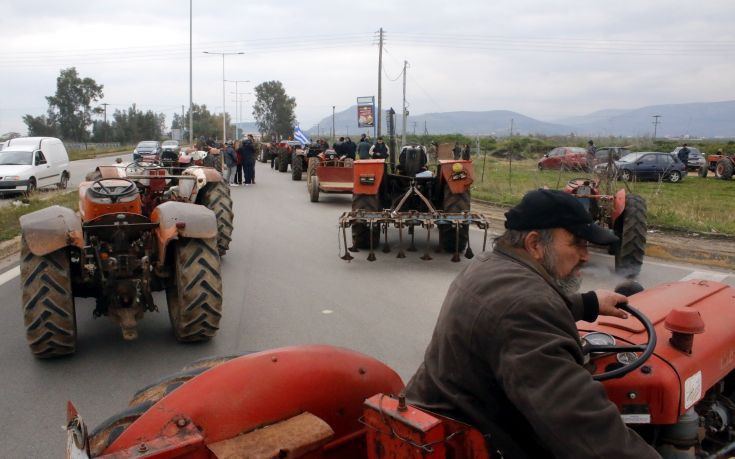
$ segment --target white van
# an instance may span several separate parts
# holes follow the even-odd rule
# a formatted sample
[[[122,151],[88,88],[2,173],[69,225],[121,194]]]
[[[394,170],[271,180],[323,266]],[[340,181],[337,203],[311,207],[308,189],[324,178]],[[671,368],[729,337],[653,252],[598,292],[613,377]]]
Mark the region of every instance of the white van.
[[[50,186],[56,186],[60,189],[66,189],[70,176],[68,154],[61,140],[50,137],[19,137],[7,141],[4,147],[0,152],[0,192],[31,192],[38,188]]]

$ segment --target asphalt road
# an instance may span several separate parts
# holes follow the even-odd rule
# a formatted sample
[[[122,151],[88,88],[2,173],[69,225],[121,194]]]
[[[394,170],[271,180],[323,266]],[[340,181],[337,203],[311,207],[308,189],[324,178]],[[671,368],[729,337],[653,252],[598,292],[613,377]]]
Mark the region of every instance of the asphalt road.
[[[337,219],[350,205],[350,195],[321,195],[320,203],[310,203],[304,181],[292,182],[290,175],[271,171],[267,165],[257,163],[256,186],[232,188],[235,205],[235,230],[230,252],[223,258],[224,313],[219,334],[210,343],[190,345],[176,343],[171,334],[163,296],[156,296],[161,312],[148,314],[139,327],[140,337],[136,342],[123,342],[119,327],[107,318],[92,319],[93,301],[86,299],[77,300],[78,352],[73,357],[49,361],[35,360],[27,349],[23,330],[17,267],[0,274],[0,297],[4,299],[0,315],[0,360],[4,369],[0,374],[0,397],[2,457],[42,458],[62,456],[64,445],[65,402],[72,399],[91,428],[126,405],[134,391],[200,357],[242,353],[295,344],[326,343],[352,348],[387,362],[407,380],[420,362],[447,287],[468,260],[451,264],[449,255],[432,253],[434,261],[419,260],[420,253],[409,253],[405,260],[378,251],[378,260],[370,264],[362,251],[350,264],[339,258]],[[680,266],[648,260],[639,280],[648,286],[692,276],[723,280],[735,287],[733,274],[692,266]],[[619,280],[609,272],[614,261],[607,255],[595,254],[585,273],[584,288],[613,287]],[[480,250],[482,232],[471,231],[474,250]]]

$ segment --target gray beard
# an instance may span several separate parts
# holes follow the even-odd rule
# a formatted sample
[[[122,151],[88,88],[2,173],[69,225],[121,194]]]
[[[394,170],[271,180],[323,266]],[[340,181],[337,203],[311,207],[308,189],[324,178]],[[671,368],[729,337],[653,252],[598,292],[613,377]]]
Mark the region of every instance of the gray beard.
[[[581,286],[582,281],[581,276],[576,275],[575,270],[567,276],[563,277],[558,274],[555,267],[556,265],[556,255],[550,250],[544,247],[542,265],[552,278],[558,288],[567,296],[578,292]]]

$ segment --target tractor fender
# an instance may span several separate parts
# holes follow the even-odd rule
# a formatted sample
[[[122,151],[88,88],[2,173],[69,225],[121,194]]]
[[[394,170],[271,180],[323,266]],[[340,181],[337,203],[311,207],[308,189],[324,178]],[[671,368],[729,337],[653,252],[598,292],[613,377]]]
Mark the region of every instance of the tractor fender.
[[[621,189],[616,192],[614,199],[612,214],[611,216],[613,225],[622,214],[625,208],[626,200],[626,194],[625,189]]]
[[[354,186],[353,193],[367,195],[377,195],[385,172],[385,159],[369,159],[367,160],[355,160],[353,163],[353,182]]]
[[[196,204],[173,201],[168,201],[157,206],[151,214],[151,221],[158,224],[156,232],[159,254],[159,264],[164,264],[166,257],[166,250],[170,242],[181,237],[200,239],[217,238],[217,223],[215,213],[207,208]],[[184,223],[178,227],[177,223]]]
[[[452,194],[461,194],[469,190],[470,187],[474,181],[474,173],[472,161],[466,160],[439,160],[440,168],[441,181],[447,183],[448,186]],[[457,172],[454,171],[455,164],[461,165],[461,171]]]
[[[44,256],[64,247],[73,246],[83,249],[84,243],[81,220],[72,209],[55,205],[25,215],[20,217],[21,232],[31,252],[37,256]]]
[[[96,170],[99,172],[102,179],[111,179],[124,178],[126,177],[125,168],[114,165],[107,166],[98,166]]]

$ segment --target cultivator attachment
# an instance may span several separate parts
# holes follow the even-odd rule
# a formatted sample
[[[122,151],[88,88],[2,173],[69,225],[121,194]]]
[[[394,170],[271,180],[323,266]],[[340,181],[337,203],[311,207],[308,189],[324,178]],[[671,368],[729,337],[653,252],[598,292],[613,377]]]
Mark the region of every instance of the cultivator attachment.
[[[391,253],[391,248],[388,241],[388,231],[390,227],[397,228],[399,237],[397,258],[406,258],[405,251],[413,252],[418,251],[415,244],[416,228],[424,228],[426,232],[426,247],[421,259],[427,261],[432,259],[430,254],[432,230],[436,229],[440,234],[440,242],[437,252],[444,250],[447,245],[454,247],[452,261],[460,262],[460,251],[464,250],[464,256],[469,259],[474,256],[468,235],[468,226],[473,225],[484,231],[482,251],[486,250],[487,234],[489,224],[483,215],[469,211],[457,212],[445,212],[434,208],[431,203],[413,184],[394,209],[376,210],[359,209],[342,213],[339,222],[346,252],[340,257],[348,262],[354,258],[349,252],[360,252],[356,244],[348,248],[346,230],[360,225],[369,235],[369,252],[367,260],[372,261],[376,260],[375,251],[382,235],[383,241],[382,253]],[[401,211],[402,207],[412,195],[418,196],[428,209],[424,211],[413,210]],[[410,245],[404,249],[404,230],[407,230],[410,237]],[[466,251],[460,241],[466,239]],[[448,244],[441,239],[453,238]]]

